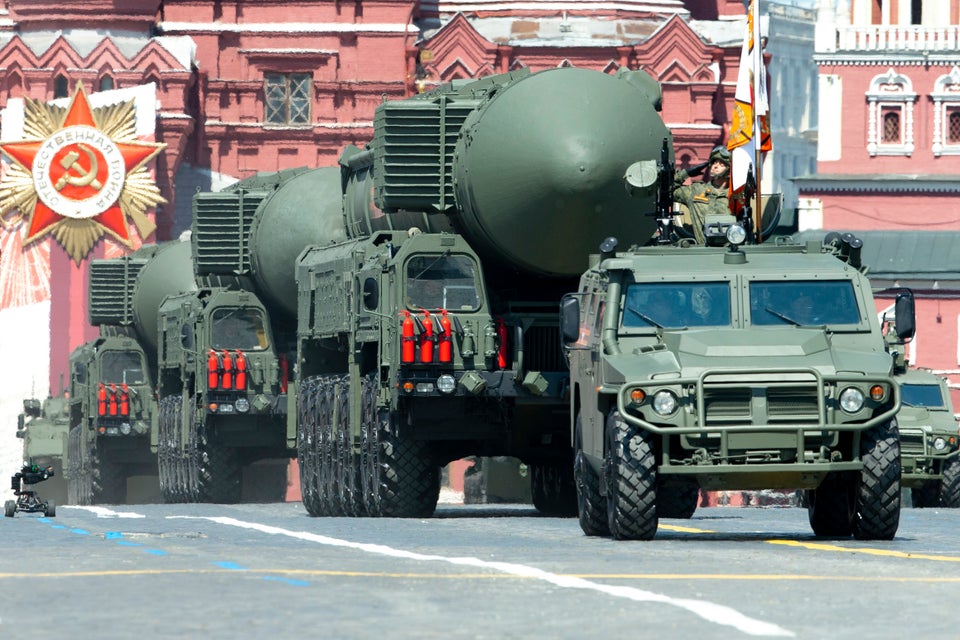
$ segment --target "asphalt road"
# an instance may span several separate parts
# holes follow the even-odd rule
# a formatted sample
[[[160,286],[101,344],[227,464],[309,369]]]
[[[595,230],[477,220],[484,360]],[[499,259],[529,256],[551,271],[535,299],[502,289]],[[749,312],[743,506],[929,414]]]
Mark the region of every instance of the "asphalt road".
[[[663,520],[655,541],[625,542],[583,536],[575,519],[542,518],[529,506],[442,505],[434,518],[425,520],[310,518],[299,503],[234,505],[125,505],[113,507],[59,507],[54,519],[26,513],[0,520],[0,638],[48,637],[77,639],[244,638],[746,638],[750,637],[946,639],[960,636],[954,608],[960,589],[960,510],[903,509],[899,536],[892,543],[814,538],[804,510],[796,508],[701,508],[691,520]]]

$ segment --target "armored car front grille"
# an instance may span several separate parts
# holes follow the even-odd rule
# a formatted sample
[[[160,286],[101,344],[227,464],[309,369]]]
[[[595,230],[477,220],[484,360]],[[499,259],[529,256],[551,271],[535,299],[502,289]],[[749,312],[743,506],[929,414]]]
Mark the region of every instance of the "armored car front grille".
[[[532,326],[523,333],[524,353],[524,368],[528,371],[562,371],[566,369],[566,365],[564,361],[558,326]]]
[[[901,427],[900,432],[900,444],[901,454],[911,455],[909,454],[920,455],[925,454],[924,437],[924,433],[920,430],[905,429]]]
[[[742,387],[724,385],[704,387],[704,400],[705,424],[711,426],[738,424],[788,423],[793,424],[819,424],[818,398],[816,385],[805,384],[797,386]]]

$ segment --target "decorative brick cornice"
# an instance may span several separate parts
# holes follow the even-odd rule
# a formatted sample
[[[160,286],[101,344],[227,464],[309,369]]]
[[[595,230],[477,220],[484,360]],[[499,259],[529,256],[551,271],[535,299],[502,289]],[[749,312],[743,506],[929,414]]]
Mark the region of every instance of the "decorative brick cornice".
[[[949,193],[960,193],[960,180],[957,175],[877,174],[867,176],[851,174],[816,174],[818,175],[802,176],[791,179],[803,193]]]

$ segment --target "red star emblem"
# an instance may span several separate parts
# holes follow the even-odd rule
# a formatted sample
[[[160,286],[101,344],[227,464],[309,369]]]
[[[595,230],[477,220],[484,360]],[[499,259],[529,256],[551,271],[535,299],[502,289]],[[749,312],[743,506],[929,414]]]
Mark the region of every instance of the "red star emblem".
[[[118,201],[125,176],[151,159],[162,149],[163,145],[110,140],[104,135],[100,137],[109,142],[108,146],[114,157],[122,158],[123,177],[116,186],[118,166],[111,167],[110,157],[89,140],[61,140],[51,149],[50,142],[69,127],[85,127],[76,131],[98,130],[85,92],[81,85],[74,95],[61,129],[45,140],[34,140],[0,145],[0,149],[28,172],[34,172],[37,156],[45,149],[41,159],[44,170],[41,176],[34,174],[34,180],[46,181],[58,204],[52,208],[42,197],[37,201],[24,244],[46,233],[64,217],[88,217],[108,230],[121,240],[129,244],[130,236],[125,214]],[[96,210],[101,212],[93,216],[62,214],[81,203],[99,198]],[[108,190],[103,187],[113,180],[115,188]],[[50,151],[51,158],[44,157]]]

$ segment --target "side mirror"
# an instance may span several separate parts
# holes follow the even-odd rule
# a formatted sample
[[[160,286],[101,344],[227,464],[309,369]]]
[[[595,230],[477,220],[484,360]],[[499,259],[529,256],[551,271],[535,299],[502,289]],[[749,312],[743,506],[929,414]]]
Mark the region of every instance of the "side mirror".
[[[194,334],[192,326],[185,324],[181,326],[180,337],[181,347],[186,350],[193,350],[194,346]]]
[[[87,366],[83,363],[79,362],[74,365],[74,376],[77,383],[82,384],[86,384],[87,372]]]
[[[25,427],[25,418],[24,414],[20,414],[18,415],[17,424],[17,429],[18,431],[22,431]]]
[[[578,298],[570,294],[567,294],[562,297],[560,308],[560,324],[561,334],[564,345],[569,345],[578,341],[580,336],[580,303]]]
[[[915,323],[915,301],[912,291],[907,290],[897,295],[895,303],[895,323],[897,336],[903,341],[909,341],[914,337],[916,328]]]
[[[363,304],[365,309],[373,311],[377,309],[379,304],[379,292],[377,283],[375,279],[371,277],[365,279],[363,286]]]

